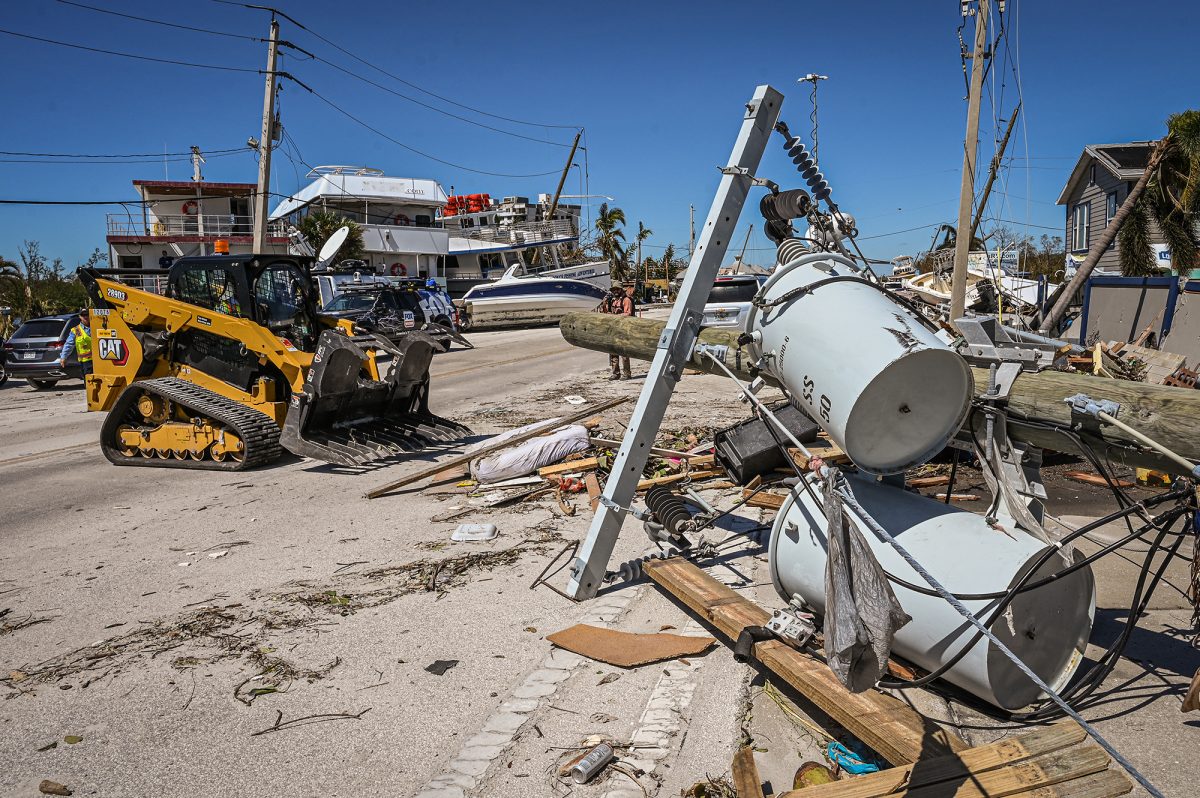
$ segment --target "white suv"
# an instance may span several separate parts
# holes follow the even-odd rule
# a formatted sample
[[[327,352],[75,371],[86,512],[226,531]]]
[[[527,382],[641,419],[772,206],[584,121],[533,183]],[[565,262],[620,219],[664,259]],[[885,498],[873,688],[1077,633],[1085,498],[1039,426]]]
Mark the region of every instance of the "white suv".
[[[767,277],[742,274],[717,277],[711,290],[706,304],[703,309],[702,325],[709,327],[724,327],[744,330],[752,300]]]

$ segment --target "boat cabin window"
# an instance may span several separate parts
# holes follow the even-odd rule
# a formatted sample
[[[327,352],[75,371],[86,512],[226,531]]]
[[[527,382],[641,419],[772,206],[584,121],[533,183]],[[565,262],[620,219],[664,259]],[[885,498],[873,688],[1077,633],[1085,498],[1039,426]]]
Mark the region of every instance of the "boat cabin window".
[[[231,271],[223,267],[213,266],[209,267],[187,268],[182,274],[172,293],[182,301],[228,315],[243,317],[245,313],[237,293],[237,282]]]
[[[432,216],[420,214],[415,216],[415,225],[421,227],[428,227],[432,226]]]

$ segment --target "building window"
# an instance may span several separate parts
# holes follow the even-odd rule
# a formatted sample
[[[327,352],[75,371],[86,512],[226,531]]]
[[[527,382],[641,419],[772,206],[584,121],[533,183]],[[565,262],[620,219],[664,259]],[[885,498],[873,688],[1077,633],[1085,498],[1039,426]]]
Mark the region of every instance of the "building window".
[[[1075,205],[1072,212],[1070,241],[1072,251],[1076,252],[1085,251],[1089,248],[1089,237],[1090,203],[1084,202]]]
[[[1106,203],[1105,226],[1107,228],[1116,214],[1118,208],[1117,193],[1118,192],[1114,191],[1106,195]],[[1114,249],[1116,240],[1115,237],[1109,245],[1109,249]]]

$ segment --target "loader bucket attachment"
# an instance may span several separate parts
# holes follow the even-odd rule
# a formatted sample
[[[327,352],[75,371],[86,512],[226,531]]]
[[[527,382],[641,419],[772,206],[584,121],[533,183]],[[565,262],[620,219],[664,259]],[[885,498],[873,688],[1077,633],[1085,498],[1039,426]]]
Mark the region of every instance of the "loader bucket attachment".
[[[343,465],[360,465],[456,441],[471,433],[468,428],[428,412],[429,366],[434,352],[440,348],[435,339],[417,331],[394,343],[375,335],[349,337],[331,329],[321,334],[302,392],[293,395],[279,442],[294,454]],[[381,379],[376,381],[363,376],[363,364],[367,357],[364,345],[376,350],[376,363]]]

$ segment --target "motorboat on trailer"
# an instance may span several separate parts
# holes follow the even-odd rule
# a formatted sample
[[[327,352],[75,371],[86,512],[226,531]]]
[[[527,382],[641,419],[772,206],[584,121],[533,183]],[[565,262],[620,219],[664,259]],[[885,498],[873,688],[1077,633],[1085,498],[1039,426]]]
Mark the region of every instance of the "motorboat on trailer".
[[[546,272],[527,274],[523,263],[514,263],[498,281],[473,286],[456,304],[461,308],[460,319],[465,329],[476,330],[486,328],[532,326],[556,323],[570,313],[591,311],[599,305],[606,295],[606,289],[584,279],[574,279]]]

